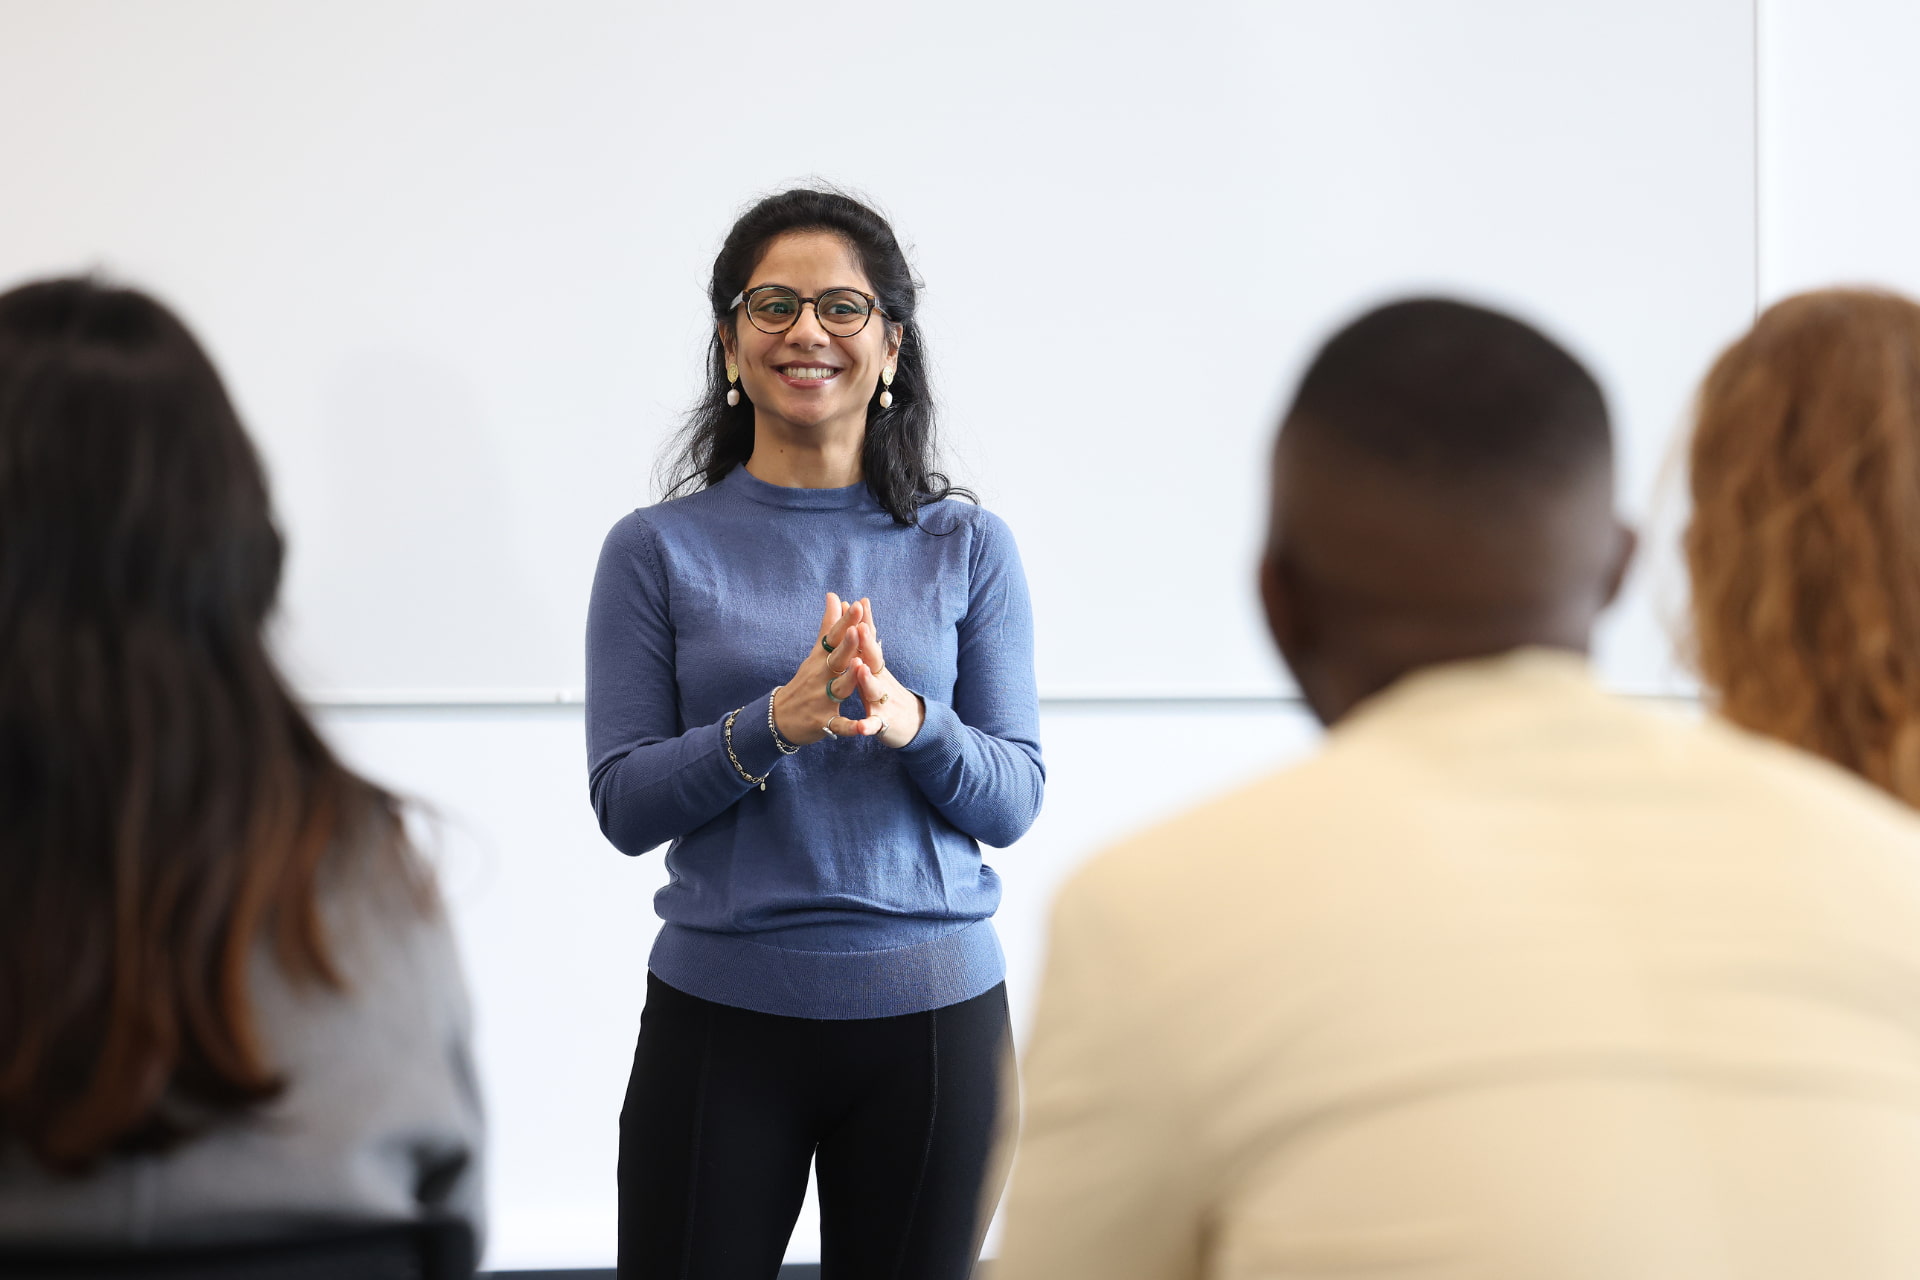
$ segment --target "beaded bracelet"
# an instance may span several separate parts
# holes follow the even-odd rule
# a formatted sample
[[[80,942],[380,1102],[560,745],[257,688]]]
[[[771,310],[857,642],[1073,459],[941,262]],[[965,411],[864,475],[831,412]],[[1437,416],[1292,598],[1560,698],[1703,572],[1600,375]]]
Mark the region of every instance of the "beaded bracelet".
[[[768,774],[756,778],[745,770],[734,751],[732,741],[732,729],[735,720],[744,707],[736,709],[727,716],[723,726],[723,740],[728,757],[739,776],[747,782],[758,786],[764,792]]]
[[[774,711],[774,700],[782,686],[776,686],[769,697],[768,724],[778,750],[784,755],[791,755],[797,753],[802,748],[785,740],[779,731],[775,722]]]

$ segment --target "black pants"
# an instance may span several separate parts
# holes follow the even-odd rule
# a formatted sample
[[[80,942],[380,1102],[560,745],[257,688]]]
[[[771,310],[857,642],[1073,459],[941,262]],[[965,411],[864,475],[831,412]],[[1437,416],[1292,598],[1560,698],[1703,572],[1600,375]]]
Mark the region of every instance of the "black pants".
[[[679,991],[649,974],[646,1004],[621,1122],[618,1255],[620,1280],[774,1280],[804,1198],[810,1165],[816,1162],[821,1219],[822,1280],[964,1280],[972,1268],[998,1187],[984,1197],[1000,1085],[1011,1043],[1004,984],[965,1002],[932,1011],[889,1018],[829,1021],[767,1015],[713,1003]]]

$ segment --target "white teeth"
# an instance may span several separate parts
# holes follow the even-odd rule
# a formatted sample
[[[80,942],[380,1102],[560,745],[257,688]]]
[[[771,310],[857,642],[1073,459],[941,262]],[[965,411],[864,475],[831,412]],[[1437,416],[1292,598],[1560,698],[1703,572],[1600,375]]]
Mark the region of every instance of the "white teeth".
[[[824,367],[788,367],[785,371],[789,377],[797,379],[828,379],[838,371]]]

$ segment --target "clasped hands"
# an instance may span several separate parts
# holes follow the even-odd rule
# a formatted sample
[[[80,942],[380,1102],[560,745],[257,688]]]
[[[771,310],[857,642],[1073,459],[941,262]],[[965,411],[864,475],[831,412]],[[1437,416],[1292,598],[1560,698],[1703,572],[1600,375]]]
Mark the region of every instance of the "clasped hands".
[[[774,719],[780,735],[792,744],[805,745],[833,737],[878,737],[887,747],[903,747],[917,735],[924,717],[924,707],[918,696],[906,689],[888,671],[869,598],[847,604],[829,592],[818,638],[791,681],[774,694]],[[841,714],[840,704],[858,692],[868,714],[856,720]]]

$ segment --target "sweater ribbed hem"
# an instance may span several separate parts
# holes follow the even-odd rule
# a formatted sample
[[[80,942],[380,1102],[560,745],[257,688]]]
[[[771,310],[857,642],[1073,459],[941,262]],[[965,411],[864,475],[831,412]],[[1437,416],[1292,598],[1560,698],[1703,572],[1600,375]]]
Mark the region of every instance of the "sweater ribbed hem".
[[[923,943],[874,952],[821,952],[788,950],[753,941],[751,937],[692,929],[669,923],[660,930],[649,959],[649,969],[669,985],[705,1000],[767,1014],[825,1020],[892,1017],[945,1007],[980,995],[1004,980],[1005,962],[991,922],[983,919]]]

